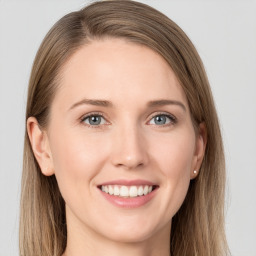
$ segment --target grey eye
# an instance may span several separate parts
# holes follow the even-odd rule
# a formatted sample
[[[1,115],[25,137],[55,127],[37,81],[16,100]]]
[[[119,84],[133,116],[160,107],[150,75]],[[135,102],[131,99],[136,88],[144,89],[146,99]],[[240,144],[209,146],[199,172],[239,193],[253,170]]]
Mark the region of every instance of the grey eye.
[[[173,117],[163,114],[159,115],[157,115],[152,118],[149,123],[149,124],[158,125],[164,125],[170,123],[174,123],[175,121],[175,119]]]
[[[154,120],[155,124],[160,125],[161,125],[165,124],[167,119],[166,116],[162,115],[154,117]]]
[[[89,125],[96,126],[101,124],[105,124],[106,122],[104,118],[102,116],[98,115],[93,115],[91,116],[86,117],[83,119],[83,123],[84,122]]]

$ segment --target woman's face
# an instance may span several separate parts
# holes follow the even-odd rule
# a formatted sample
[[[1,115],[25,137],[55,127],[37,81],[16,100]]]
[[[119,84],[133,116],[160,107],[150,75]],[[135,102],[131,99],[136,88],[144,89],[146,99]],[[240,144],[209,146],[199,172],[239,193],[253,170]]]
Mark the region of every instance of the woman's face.
[[[99,41],[95,41],[79,49],[68,61],[61,70],[60,86],[55,97],[51,108],[49,125],[45,134],[47,149],[46,157],[42,157],[40,165],[47,166],[47,171],[42,170],[45,175],[55,174],[63,197],[66,203],[66,209],[68,229],[76,228],[81,233],[93,233],[117,241],[142,241],[160,234],[169,234],[171,225],[171,219],[181,206],[187,192],[190,180],[195,177],[194,170],[199,169],[203,152],[203,141],[202,136],[196,134],[193,127],[186,97],[175,75],[163,58],[149,48],[119,39],[108,39]]]

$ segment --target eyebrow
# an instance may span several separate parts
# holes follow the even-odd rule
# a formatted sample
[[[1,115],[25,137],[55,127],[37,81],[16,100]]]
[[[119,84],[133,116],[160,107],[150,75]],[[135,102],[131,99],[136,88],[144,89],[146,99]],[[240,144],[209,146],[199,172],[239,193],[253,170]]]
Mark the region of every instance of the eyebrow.
[[[82,99],[82,100],[74,104],[70,107],[70,110],[81,105],[87,104],[85,105],[91,105],[105,107],[113,107],[113,103],[109,101],[105,100],[97,99]],[[169,105],[175,105],[180,106],[185,112],[186,110],[186,108],[184,104],[179,101],[173,100],[164,99],[160,99],[160,100],[149,101],[147,104],[147,107],[153,107]]]
[[[88,104],[86,105],[91,105],[105,107],[112,107],[113,105],[110,101],[97,99],[84,99],[76,103],[71,106],[70,110],[81,105]]]
[[[169,105],[175,105],[180,106],[185,112],[186,110],[186,108],[184,104],[179,101],[174,100],[162,99],[161,100],[157,100],[148,102],[147,106],[150,107],[162,106]]]

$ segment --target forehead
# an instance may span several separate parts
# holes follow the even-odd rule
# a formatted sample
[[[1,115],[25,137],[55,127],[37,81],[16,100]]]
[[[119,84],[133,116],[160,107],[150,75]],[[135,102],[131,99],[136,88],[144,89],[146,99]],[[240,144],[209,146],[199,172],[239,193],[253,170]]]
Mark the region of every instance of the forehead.
[[[186,103],[186,98],[182,88],[179,83],[177,78],[167,62],[157,53],[145,46],[133,43],[120,39],[105,39],[103,40],[93,41],[87,45],[85,45],[75,52],[62,68],[60,74],[60,87],[57,93],[62,99],[66,99],[66,102],[78,100],[83,97],[90,98],[101,98],[113,101],[131,100],[131,103],[135,102],[140,98],[141,102],[148,100],[153,100],[156,98],[164,98],[169,97],[182,100]]]

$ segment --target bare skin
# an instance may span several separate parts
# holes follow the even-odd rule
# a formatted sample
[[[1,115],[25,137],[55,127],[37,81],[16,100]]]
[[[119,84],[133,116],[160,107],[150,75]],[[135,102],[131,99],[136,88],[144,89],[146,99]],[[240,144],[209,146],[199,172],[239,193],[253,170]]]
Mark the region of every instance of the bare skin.
[[[34,153],[45,176],[56,175],[59,187],[66,204],[68,237],[66,250],[63,256],[92,256],[96,255],[113,256],[121,255],[146,256],[170,256],[170,238],[171,220],[180,207],[186,195],[190,180],[196,177],[194,170],[199,170],[203,158],[206,142],[204,125],[200,125],[199,133],[195,133],[186,97],[175,75],[164,59],[149,48],[124,41],[120,39],[107,39],[100,41],[95,41],[79,49],[62,68],[60,85],[51,107],[51,120],[46,130],[41,131],[34,117],[29,118],[27,125]],[[143,180],[155,184],[152,198],[147,202],[135,207],[121,207],[105,199],[101,184],[122,180],[130,182]]]

